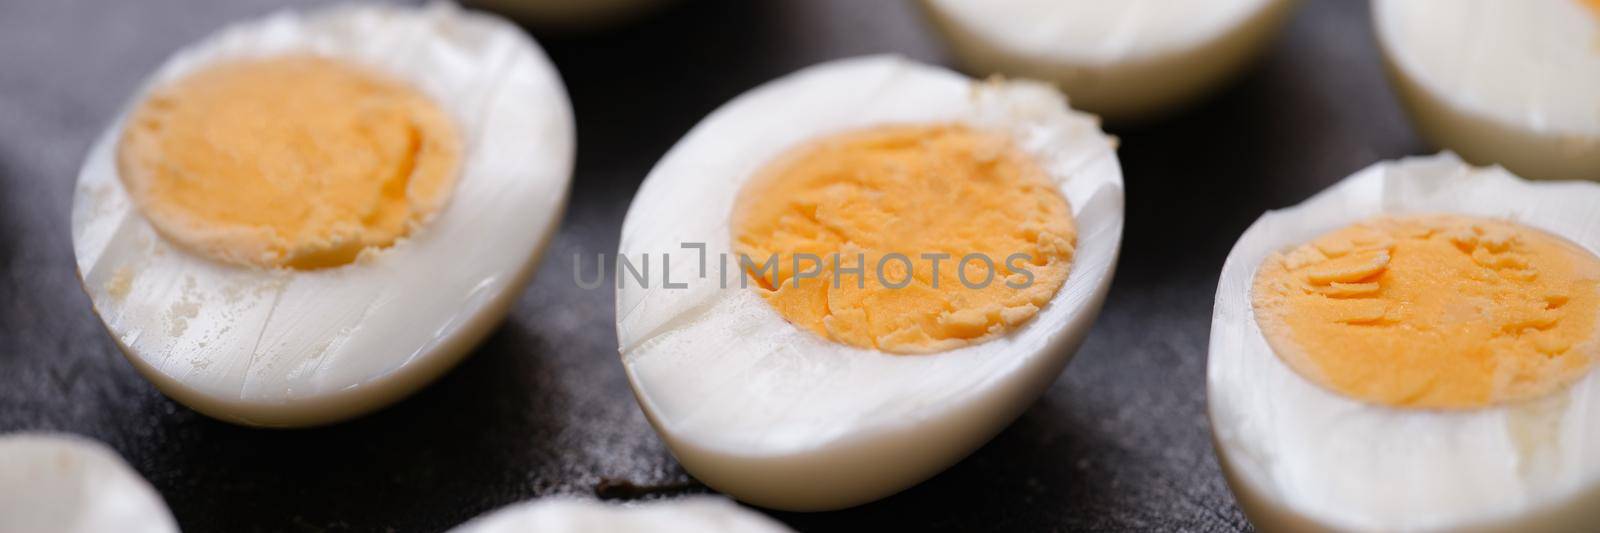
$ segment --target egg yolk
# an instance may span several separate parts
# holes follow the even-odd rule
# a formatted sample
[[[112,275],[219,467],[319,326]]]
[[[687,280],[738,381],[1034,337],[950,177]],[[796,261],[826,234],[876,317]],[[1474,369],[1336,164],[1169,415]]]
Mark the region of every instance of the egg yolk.
[[[1375,218],[1325,235],[1310,243],[1267,258],[1254,280],[1253,303],[1258,323],[1274,351],[1301,375],[1349,397],[1394,407],[1465,409],[1535,398],[1563,387],[1581,377],[1594,362],[1596,321],[1600,316],[1600,258],[1558,237],[1507,221],[1448,215]]]
[[[952,124],[883,126],[831,135],[794,148],[758,172],[740,193],[732,221],[734,246],[748,279],[756,280],[760,293],[786,320],[836,342],[894,353],[927,353],[951,349],[998,336],[1034,317],[1067,279],[1077,237],[1069,205],[1040,166],[1004,134]]]
[[[459,135],[446,113],[413,87],[356,65],[313,55],[290,55],[225,62],[207,67],[154,90],[133,112],[121,135],[117,158],[121,180],[144,215],[166,238],[210,258],[237,264],[307,269],[349,264],[365,249],[389,246],[443,207],[454,186],[462,149]]]

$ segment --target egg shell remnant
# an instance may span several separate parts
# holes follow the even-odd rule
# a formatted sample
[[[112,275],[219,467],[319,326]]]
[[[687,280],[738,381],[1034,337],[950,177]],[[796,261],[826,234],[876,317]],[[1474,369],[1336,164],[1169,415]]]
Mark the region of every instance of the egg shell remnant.
[[[440,3],[422,7],[351,4],[302,12],[284,11],[226,28],[171,57],[128,104],[135,105],[154,87],[214,62],[235,58],[308,53],[349,61],[386,73],[421,90],[455,120],[465,145],[455,191],[441,212],[387,249],[366,251],[350,265],[312,270],[246,268],[203,259],[163,239],[141,215],[118,179],[114,156],[123,118],[113,124],[92,148],[79,176],[71,223],[78,270],[94,308],[132,365],[167,395],[209,416],[240,424],[280,427],[326,424],[376,410],[420,388],[454,365],[498,324],[527,282],[563,211],[575,150],[572,112],[561,81],[546,56],[518,27],[496,17]]]
[[[961,459],[1009,424],[1052,383],[1088,333],[1109,286],[1123,227],[1123,185],[1113,140],[1099,129],[1096,118],[1070,110],[1059,93],[1041,82],[977,80],[894,56],[870,56],[818,64],[753,89],[710,114],[663,157],[642,184],[623,224],[618,254],[636,263],[648,254],[659,277],[665,268],[682,288],[667,288],[662,277],[646,288],[628,279],[617,289],[617,330],[623,363],[642,409],[682,465],[701,482],[745,502],[785,510],[833,510],[878,499],[920,482]],[[784,151],[819,136],[877,125],[951,122],[1006,131],[1023,151],[1036,158],[1071,207],[1078,231],[1076,254],[1067,281],[1037,316],[1001,338],[938,353],[908,356],[858,348],[826,339],[789,323],[753,289],[739,288],[738,258],[731,253],[730,214],[743,182]],[[701,258],[684,243],[705,243],[705,275],[698,278]]]
[[[952,53],[973,75],[1001,74],[1051,81],[1067,94],[1072,107],[1097,114],[1112,122],[1139,122],[1169,114],[1215,90],[1241,72],[1282,27],[1296,2],[1292,0],[921,0],[930,18],[945,37]]]
[[[1449,153],[1372,165],[1295,207],[1266,213],[1244,233],[1229,255],[1221,275],[1213,317],[1207,376],[1208,406],[1218,460],[1241,507],[1259,529],[1266,531],[1362,530],[1477,530],[1582,531],[1600,520],[1600,420],[1591,413],[1600,402],[1600,375],[1592,371],[1568,388],[1538,400],[1466,410],[1407,409],[1362,402],[1324,388],[1298,374],[1271,349],[1253,315],[1250,290],[1259,267],[1268,255],[1308,242],[1332,230],[1379,215],[1448,213],[1509,220],[1560,236],[1593,253],[1600,245],[1600,219],[1592,215],[1600,201],[1600,185],[1583,182],[1527,182],[1500,168],[1472,167]]]
[[[67,533],[89,533],[111,531],[134,533],[165,533],[178,531],[175,521],[160,495],[114,451],[99,442],[72,435],[44,433],[14,433],[0,436],[0,532],[22,532],[51,531]]]

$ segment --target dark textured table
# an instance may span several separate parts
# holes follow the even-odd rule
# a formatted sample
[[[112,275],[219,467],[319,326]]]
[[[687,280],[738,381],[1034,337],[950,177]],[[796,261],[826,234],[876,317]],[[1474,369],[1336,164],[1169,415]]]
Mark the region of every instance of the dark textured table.
[[[622,217],[640,180],[676,139],[716,106],[759,83],[820,60],[891,51],[942,63],[947,58],[912,2],[885,0],[687,0],[655,16],[604,34],[539,38],[562,72],[577,111],[579,151],[569,210],[538,274],[508,319],[468,360],[433,385],[389,409],[348,423],[312,430],[256,430],[213,421],[165,398],[134,372],[94,317],[75,275],[68,225],[71,193],[81,159],[139,81],[170,53],[230,21],[266,13],[278,2],[191,0],[0,0],[0,431],[55,429],[107,441],[160,490],[184,529],[195,531],[442,530],[492,508],[541,495],[572,493],[628,498],[706,491],[679,468],[643,418],[629,391],[616,351],[611,291],[575,287],[571,256],[615,251]],[[1264,210],[1293,204],[1372,161],[1423,152],[1386,85],[1363,1],[1307,0],[1256,67],[1224,92],[1171,120],[1117,129],[1128,190],[1126,236],[1113,288],[1095,329],[1061,379],[1020,419],[974,455],[925,483],[882,501],[835,513],[771,514],[801,530],[836,530],[855,525],[882,530],[1247,530],[1212,456],[1204,407],[1204,371],[1213,292],[1224,257],[1238,234]]]

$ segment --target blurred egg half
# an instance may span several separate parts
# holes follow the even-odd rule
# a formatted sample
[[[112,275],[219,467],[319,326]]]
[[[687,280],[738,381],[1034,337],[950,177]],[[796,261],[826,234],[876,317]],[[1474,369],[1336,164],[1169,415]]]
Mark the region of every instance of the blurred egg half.
[[[1484,165],[1498,164],[1528,179],[1600,179],[1600,0],[1375,0],[1372,5],[1376,31],[1397,90],[1421,134],[1440,147],[1454,151],[1470,162]]]
[[[559,533],[623,532],[652,533],[786,533],[792,530],[772,519],[751,511],[723,498],[711,496],[690,496],[682,498],[631,503],[609,503],[572,497],[555,497],[514,504],[474,519],[453,529],[452,533],[520,533],[524,532]]]
[[[158,493],[112,450],[95,441],[70,435],[39,433],[14,433],[0,436],[0,532],[36,532],[91,533],[109,531],[133,533],[176,533],[178,529],[170,512]]]
[[[922,0],[925,9],[944,35],[955,57],[975,75],[1001,74],[1051,81],[1067,94],[1072,106],[1118,122],[1152,119],[1171,112],[1220,87],[1245,68],[1282,26],[1295,2],[1291,0]]]

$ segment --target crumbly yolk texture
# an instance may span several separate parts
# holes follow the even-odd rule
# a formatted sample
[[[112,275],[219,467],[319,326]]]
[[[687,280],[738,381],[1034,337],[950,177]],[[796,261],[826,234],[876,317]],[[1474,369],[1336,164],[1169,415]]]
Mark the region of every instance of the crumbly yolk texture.
[[[884,126],[832,135],[795,148],[766,166],[741,190],[732,221],[735,252],[750,259],[744,273],[759,284],[760,293],[785,319],[826,338],[849,345],[895,353],[934,353],[996,337],[1034,317],[1067,280],[1077,236],[1069,205],[1039,164],[1004,134],[952,124]],[[957,265],[967,254],[981,254],[993,261],[993,270],[979,258]],[[796,260],[796,254],[811,254],[821,261]],[[821,270],[814,278],[795,275],[801,271]],[[924,255],[948,254],[948,260],[924,259]],[[761,268],[776,255],[776,268]],[[1013,253],[1026,255],[1008,263]]]
[[[1468,409],[1535,398],[1552,392],[1582,377],[1594,362],[1597,349],[1595,334],[1600,304],[1600,259],[1559,237],[1508,221],[1450,215],[1375,218],[1325,235],[1311,243],[1267,258],[1254,280],[1253,303],[1258,322],[1273,350],[1302,376],[1349,397],[1394,407]]]
[[[354,261],[363,250],[388,246],[443,208],[454,186],[462,150],[460,137],[448,115],[415,88],[357,65],[312,55],[290,55],[226,62],[207,67],[154,90],[133,112],[119,140],[118,163],[121,180],[145,216],[166,238],[210,258],[237,264],[308,269],[336,266]]]

